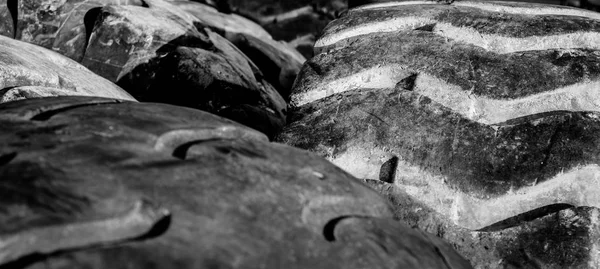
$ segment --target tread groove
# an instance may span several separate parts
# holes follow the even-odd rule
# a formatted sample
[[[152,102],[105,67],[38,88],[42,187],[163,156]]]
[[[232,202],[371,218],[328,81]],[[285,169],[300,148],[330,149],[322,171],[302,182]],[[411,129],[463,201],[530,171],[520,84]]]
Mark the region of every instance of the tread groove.
[[[85,56],[87,48],[89,44],[90,39],[96,24],[99,20],[102,20],[101,16],[102,12],[102,7],[96,7],[87,11],[85,15],[83,20],[86,34],[85,43],[83,47],[83,51],[78,60],[78,62],[82,62]]]
[[[9,152],[11,153],[6,153],[0,154],[0,167],[6,165],[16,158],[18,154],[17,152]]]
[[[335,231],[336,227],[342,220],[350,218],[358,218],[363,217],[364,219],[364,216],[354,215],[343,215],[345,216],[340,216],[332,219],[330,220],[324,225],[323,230],[323,238],[329,242],[334,242],[338,240],[335,236]]]
[[[12,18],[13,28],[13,39],[17,39],[18,31],[18,6],[19,0],[7,0],[6,4]]]
[[[74,105],[63,107],[58,108],[45,111],[42,112],[31,117],[30,120],[35,121],[46,121],[58,114],[64,112],[71,110],[80,108],[85,107],[95,106],[103,104],[113,104],[122,102],[118,100],[114,100],[111,102],[106,102],[90,103]]]
[[[532,221],[546,216],[570,208],[574,208],[574,206],[569,204],[561,203],[557,203],[533,209],[533,210],[520,214],[514,216],[493,224],[487,226],[479,229],[476,231],[485,232],[492,232],[504,230],[513,227],[521,225],[522,223]]]

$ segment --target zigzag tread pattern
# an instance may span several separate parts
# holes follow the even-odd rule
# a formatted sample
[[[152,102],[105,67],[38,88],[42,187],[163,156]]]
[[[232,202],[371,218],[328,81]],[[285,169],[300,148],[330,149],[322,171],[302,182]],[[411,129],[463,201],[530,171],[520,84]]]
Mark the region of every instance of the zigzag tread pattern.
[[[419,4],[410,5],[405,1],[399,10],[393,2],[385,7],[355,9],[330,25],[316,45],[317,56],[304,66],[292,99],[294,104],[302,105],[338,92],[360,88],[392,88],[403,79],[418,74],[414,89],[474,121],[492,124],[532,114],[557,110],[580,111],[598,111],[600,104],[597,87],[600,81],[600,20],[582,10],[580,16],[554,14],[571,14],[578,10],[567,8],[529,8],[489,3],[478,6],[473,2],[456,2],[451,5]],[[514,14],[521,10],[525,14]]]
[[[399,158],[395,184],[461,226],[470,229],[484,229],[511,217],[557,203],[579,206],[600,206],[594,193],[600,186],[600,154],[595,136],[599,129],[600,93],[600,15],[587,11],[561,7],[499,2],[456,1],[448,5],[427,1],[384,2],[356,8],[329,25],[315,46],[316,56],[305,64],[295,84],[292,102],[299,110],[299,117],[280,137],[289,144],[316,151],[359,178],[377,178],[381,159],[391,154]],[[413,184],[424,184],[436,194],[427,194]],[[308,134],[309,138],[297,138],[299,133]]]

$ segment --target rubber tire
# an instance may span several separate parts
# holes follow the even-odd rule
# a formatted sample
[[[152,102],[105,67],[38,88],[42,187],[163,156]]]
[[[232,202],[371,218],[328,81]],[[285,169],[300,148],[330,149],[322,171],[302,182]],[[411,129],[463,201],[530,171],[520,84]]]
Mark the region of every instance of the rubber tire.
[[[541,233],[543,228],[527,223],[571,207],[600,207],[600,186],[596,180],[600,172],[600,14],[580,9],[531,3],[452,1],[387,2],[357,7],[329,24],[315,46],[316,56],[305,64],[296,81],[292,95],[292,103],[296,108],[279,141],[315,152],[359,178],[379,180],[387,187],[377,187],[398,204],[398,215],[410,223],[419,223],[419,228],[445,227],[451,230],[442,232],[468,235],[468,231],[494,241],[498,238],[483,232],[500,232],[526,226]],[[457,236],[452,240],[476,266],[513,260],[524,266],[535,260],[545,268],[567,268],[600,263],[593,255],[583,257],[579,254],[596,246],[595,216],[582,212],[580,216],[590,227],[582,239],[563,244],[548,244],[546,253],[561,253],[560,255],[534,254],[521,255],[498,244],[481,251],[483,241]],[[518,238],[513,234],[514,247],[528,250],[542,247]],[[530,238],[551,238],[558,235],[537,234]],[[562,231],[571,229],[555,224],[548,224]],[[397,201],[412,200],[410,207]],[[420,210],[430,211],[430,215],[421,215]]]
[[[472,268],[447,243],[395,221],[385,199],[333,165],[304,151],[268,141],[263,134],[226,119],[197,110],[161,104],[125,102],[111,99],[76,97],[30,99],[0,104],[0,189],[0,205],[0,236],[4,243],[0,266],[7,268],[370,268]],[[140,200],[156,206],[144,211],[131,210]]]

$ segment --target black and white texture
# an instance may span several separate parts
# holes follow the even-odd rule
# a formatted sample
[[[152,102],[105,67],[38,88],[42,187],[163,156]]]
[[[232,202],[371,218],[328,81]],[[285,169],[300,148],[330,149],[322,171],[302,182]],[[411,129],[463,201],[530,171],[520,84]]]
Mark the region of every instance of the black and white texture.
[[[414,229],[393,219],[389,204],[373,190],[332,164],[308,152],[268,141],[264,134],[234,122],[202,111],[169,105],[84,97],[57,97],[22,100],[0,104],[0,215],[0,268],[314,268],[440,268],[459,269],[472,267],[449,244],[438,238]]]
[[[461,229],[476,231],[494,230],[520,215],[539,216],[571,206],[600,207],[600,173],[600,14],[584,10],[528,3],[458,1],[450,2],[422,1],[376,3],[357,7],[329,25],[315,45],[315,57],[305,64],[296,81],[291,99],[296,108],[279,141],[316,152],[357,177],[385,181]],[[598,235],[592,232],[585,244],[591,250]]]
[[[256,22],[233,13],[222,13],[212,7],[192,1],[136,0],[72,0],[64,1],[42,0],[18,0],[12,1],[0,0],[0,19],[8,23],[0,24],[0,35],[38,45],[67,56],[104,78],[117,84],[139,101],[168,103],[200,109],[233,119],[265,133],[271,137],[281,129],[285,123],[290,89],[305,58],[287,43],[277,41]],[[46,95],[68,95],[55,89],[48,89]],[[42,95],[43,89],[38,89],[27,96]],[[12,96],[23,95],[21,91],[13,90]],[[114,94],[103,97],[120,97]]]

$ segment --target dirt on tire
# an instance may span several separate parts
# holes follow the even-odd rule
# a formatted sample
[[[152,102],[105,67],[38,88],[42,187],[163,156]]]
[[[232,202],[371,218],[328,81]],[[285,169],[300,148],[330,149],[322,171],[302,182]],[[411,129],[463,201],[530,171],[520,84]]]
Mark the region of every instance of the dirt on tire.
[[[527,254],[515,258],[500,250],[501,235],[489,237],[490,233],[517,227],[542,230],[551,226],[554,232],[544,237],[559,238],[570,229],[557,222],[531,225],[531,221],[574,207],[599,208],[600,183],[600,79],[600,14],[575,8],[528,3],[460,1],[390,1],[356,7],[329,24],[315,46],[315,56],[305,64],[295,83],[291,99],[295,109],[279,141],[315,152],[359,178],[379,180],[387,187],[376,187],[393,201],[409,200],[411,206],[397,202],[399,217],[438,218],[435,222],[406,219],[429,232],[434,225],[443,237],[459,230],[473,231],[472,236],[447,237],[479,268],[501,268],[518,265],[528,268],[576,268],[600,264],[593,250],[597,247],[597,214],[578,213],[586,221],[584,238],[569,245],[547,244],[543,246],[514,239],[515,252],[522,248]],[[541,248],[577,257],[564,264],[558,255],[544,255],[532,249]],[[493,238],[494,246],[482,249],[482,237]],[[465,249],[477,249],[488,258],[480,258]]]

